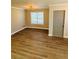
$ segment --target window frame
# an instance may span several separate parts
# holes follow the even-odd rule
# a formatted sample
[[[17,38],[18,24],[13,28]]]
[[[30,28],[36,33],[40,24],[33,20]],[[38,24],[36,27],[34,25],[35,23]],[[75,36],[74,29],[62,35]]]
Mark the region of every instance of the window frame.
[[[44,25],[44,12],[43,11],[39,11],[37,12],[33,11],[30,13],[31,19],[31,24],[43,25]],[[37,22],[40,20],[37,18],[39,18],[38,15],[36,17],[37,21],[36,23],[32,23],[32,13],[36,13],[37,14],[42,13],[42,23]]]

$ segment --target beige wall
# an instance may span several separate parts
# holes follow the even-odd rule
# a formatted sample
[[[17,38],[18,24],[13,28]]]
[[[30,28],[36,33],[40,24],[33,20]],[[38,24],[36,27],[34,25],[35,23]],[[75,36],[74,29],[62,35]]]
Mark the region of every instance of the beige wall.
[[[22,29],[23,28],[25,24],[24,15],[24,10],[19,8],[12,7],[11,10],[11,33],[13,34],[18,31]]]
[[[48,25],[49,21],[49,9],[40,9],[38,10],[25,10],[25,22],[27,27],[33,27],[44,28],[48,28],[49,24]],[[39,11],[43,11],[44,13],[44,25],[32,24],[31,23],[31,16],[30,15],[31,11],[36,11],[34,12]]]

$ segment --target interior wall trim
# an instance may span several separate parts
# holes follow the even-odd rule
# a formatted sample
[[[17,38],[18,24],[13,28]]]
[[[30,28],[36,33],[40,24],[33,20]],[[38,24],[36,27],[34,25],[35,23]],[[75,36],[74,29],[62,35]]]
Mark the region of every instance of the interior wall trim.
[[[48,30],[48,28],[44,28],[36,27],[26,27],[28,26],[24,27],[10,34],[13,35],[18,32],[21,31],[26,28],[30,28],[41,29]]]
[[[44,28],[38,27],[25,27],[28,28],[32,28],[39,29],[43,29],[48,30],[48,28]]]
[[[48,34],[48,36],[54,36],[52,34]]]
[[[27,27],[24,27],[10,34],[13,35],[18,32],[21,31]]]
[[[64,38],[68,38],[68,36],[64,36]]]

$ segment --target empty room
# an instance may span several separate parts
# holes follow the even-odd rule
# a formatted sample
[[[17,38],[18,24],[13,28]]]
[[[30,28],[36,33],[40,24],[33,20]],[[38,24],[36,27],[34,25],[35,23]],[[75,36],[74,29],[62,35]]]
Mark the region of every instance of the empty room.
[[[68,59],[68,18],[67,20],[68,13],[67,0],[11,0],[11,5],[12,3],[11,8],[11,58],[14,59]]]

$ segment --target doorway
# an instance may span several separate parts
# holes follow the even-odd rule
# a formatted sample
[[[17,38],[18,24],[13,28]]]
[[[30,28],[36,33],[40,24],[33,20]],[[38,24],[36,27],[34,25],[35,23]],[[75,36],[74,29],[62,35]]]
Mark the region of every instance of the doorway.
[[[57,11],[53,11],[53,36],[62,37],[63,37],[64,31],[64,27],[65,15],[65,11],[63,10],[55,10]]]

